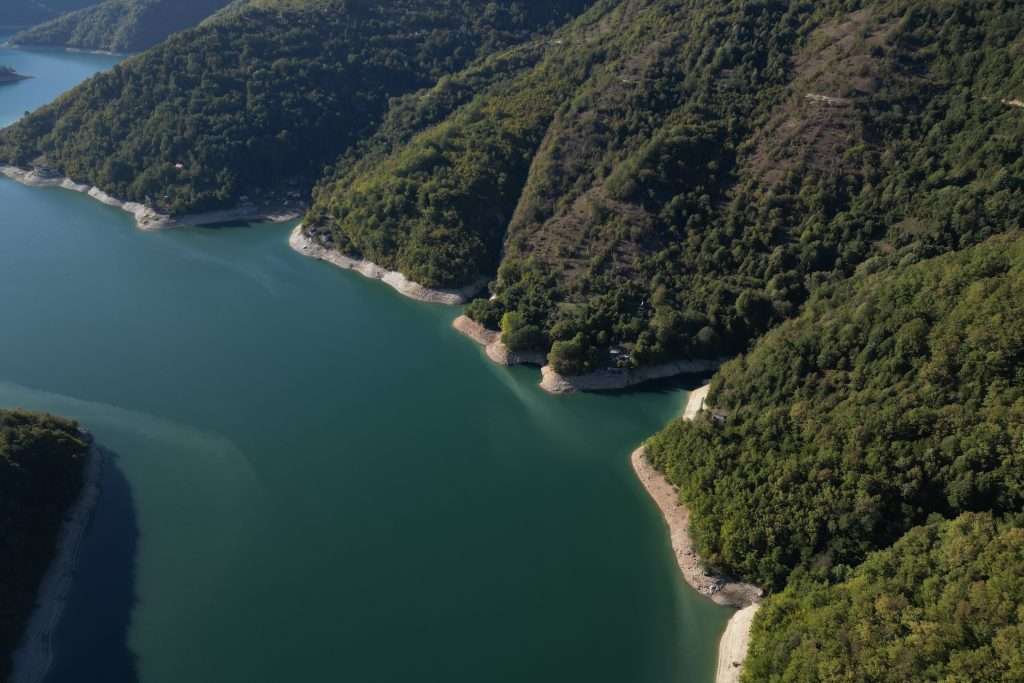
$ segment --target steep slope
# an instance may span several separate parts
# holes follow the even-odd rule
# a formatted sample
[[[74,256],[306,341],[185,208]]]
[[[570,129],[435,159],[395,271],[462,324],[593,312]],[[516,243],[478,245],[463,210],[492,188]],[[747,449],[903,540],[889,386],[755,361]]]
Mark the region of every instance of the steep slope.
[[[1017,151],[1024,136],[1024,117],[1003,101],[1024,90],[1024,9],[1004,0],[964,3],[903,0],[810,3],[733,0],[720,3],[623,0],[604,4],[559,33],[538,65],[496,84],[434,126],[408,135],[409,145],[386,156],[344,164],[319,190],[308,221],[335,246],[395,267],[428,284],[460,285],[483,273],[497,273],[494,301],[475,304],[469,314],[492,327],[510,311],[523,344],[553,353],[557,369],[576,374],[607,364],[609,347],[625,346],[632,365],[742,351],[750,340],[796,312],[816,286],[848,276],[867,257],[917,245],[940,251],[962,247],[1021,222],[1023,166]]]
[[[1024,507],[1024,311],[1024,238],[1015,235],[992,239],[967,250],[914,264],[911,253],[890,264],[879,258],[864,265],[866,272],[815,297],[800,316],[769,333],[747,354],[723,367],[713,382],[707,402],[724,417],[672,424],[649,443],[648,458],[676,484],[693,514],[692,525],[702,556],[715,566],[764,586],[781,587],[794,567],[824,579],[862,561],[868,552],[888,545],[933,513],[951,517],[965,511],[1020,512]]]
[[[55,46],[126,53],[142,51],[160,42],[173,33],[192,27],[228,4],[229,0],[107,0],[96,5],[63,15],[15,35],[10,42],[24,46]]]
[[[15,411],[0,410],[0,606],[0,678],[7,680],[11,664],[10,655],[18,644],[35,602],[37,589],[53,557],[62,521],[80,491],[87,445],[83,440],[76,424],[58,418]]]
[[[381,3],[365,0],[243,1],[195,29],[172,36],[168,41],[90,81],[0,133],[0,163],[23,165],[38,163],[123,199],[145,202],[163,211],[178,213],[229,206],[243,195],[311,185],[323,168],[374,129],[392,97],[423,88],[480,57],[529,38],[537,30],[583,7],[587,0],[565,0],[539,5],[516,2],[492,3],[481,13],[470,0],[403,0]]]
[[[771,600],[759,611],[743,680],[749,683],[868,681],[883,683],[913,683],[919,681],[989,681],[1001,683],[1024,680],[1024,617],[1019,606],[1024,603],[1024,527],[993,519],[991,515],[968,513],[953,521],[934,522],[912,530],[891,548],[873,555],[838,585],[802,581]]]
[[[72,11],[95,4],[97,0],[5,0],[0,6],[0,27],[22,27],[39,23],[50,19],[66,12]]]
[[[316,188],[314,204],[307,217],[308,232],[341,251],[367,257],[429,286],[459,286],[496,270],[505,230],[527,177],[530,162],[556,110],[588,72],[593,51],[612,36],[615,28],[628,29],[615,2],[603,2],[567,28],[538,43],[520,47],[445,81],[444,89],[464,94],[445,98],[442,117],[396,119],[393,136],[402,144],[371,143],[369,152],[360,157],[343,159],[330,180]],[[421,110],[438,99],[437,91],[418,94]],[[561,49],[567,42],[578,46],[574,50]],[[468,81],[475,87],[461,87]]]

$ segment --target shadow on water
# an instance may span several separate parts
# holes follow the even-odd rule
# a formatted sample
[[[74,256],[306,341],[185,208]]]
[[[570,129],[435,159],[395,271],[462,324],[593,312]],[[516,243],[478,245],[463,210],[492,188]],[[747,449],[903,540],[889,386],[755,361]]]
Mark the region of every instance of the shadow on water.
[[[46,679],[46,683],[80,683],[84,681],[111,683],[135,683],[138,679],[136,656],[129,648],[127,641],[131,615],[136,602],[135,583],[137,546],[139,533],[134,502],[130,486],[121,469],[118,455],[104,448],[107,459],[102,476],[102,489],[81,550],[69,601],[56,634],[54,667]]]
[[[712,372],[697,373],[678,375],[662,379],[648,381],[638,385],[621,389],[602,391],[598,393],[614,396],[626,396],[640,394],[669,394],[681,390],[692,391],[710,382]]]

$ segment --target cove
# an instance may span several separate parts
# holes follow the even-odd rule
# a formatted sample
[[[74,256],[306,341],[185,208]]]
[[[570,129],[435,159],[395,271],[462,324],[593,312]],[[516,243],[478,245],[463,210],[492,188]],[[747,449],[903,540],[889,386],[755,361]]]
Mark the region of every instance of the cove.
[[[31,189],[0,179],[0,405],[58,412],[81,420],[113,455],[56,646],[57,660],[48,681],[411,681],[712,681],[718,638],[730,613],[695,594],[678,575],[661,518],[632,473],[628,456],[635,446],[680,413],[686,391],[674,385],[615,395],[547,396],[536,387],[536,370],[496,368],[475,345],[449,329],[459,310],[408,301],[382,285],[302,257],[287,248],[290,225],[239,225],[142,233],[126,214],[69,191]],[[2,49],[0,60],[35,79],[0,88],[0,124],[7,124],[117,59],[106,56]]]

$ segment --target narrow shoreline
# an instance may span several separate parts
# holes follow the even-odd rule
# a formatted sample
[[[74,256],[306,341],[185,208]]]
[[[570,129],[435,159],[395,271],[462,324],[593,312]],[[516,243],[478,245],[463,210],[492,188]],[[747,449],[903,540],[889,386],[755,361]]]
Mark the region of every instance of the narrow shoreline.
[[[459,305],[467,303],[471,298],[485,288],[488,280],[482,279],[462,289],[432,289],[410,280],[400,272],[387,270],[370,261],[351,258],[337,251],[329,249],[317,244],[304,233],[304,225],[298,224],[289,237],[289,246],[297,252],[311,258],[324,261],[343,269],[354,271],[368,278],[382,281],[406,297],[423,302],[450,305]]]
[[[78,559],[84,537],[101,492],[101,479],[107,456],[93,443],[88,452],[83,475],[82,489],[64,522],[58,540],[56,553],[40,585],[35,607],[19,645],[12,656],[13,669],[10,679],[11,683],[39,683],[45,679],[52,666],[54,658],[54,637],[69,598]]]
[[[501,340],[501,333],[487,328],[465,315],[460,315],[451,323],[454,329],[484,347],[485,353],[492,362],[508,367],[521,365],[544,366],[547,362],[546,354],[535,351],[518,352],[510,350]]]
[[[497,364],[505,366],[527,365],[540,366],[541,372],[540,388],[550,394],[563,395],[581,392],[593,392],[622,390],[651,381],[682,375],[716,371],[725,360],[685,360],[631,369],[618,369],[610,368],[579,376],[563,376],[547,363],[547,356],[542,352],[531,351],[521,352],[511,351],[501,340],[501,333],[487,328],[465,315],[461,315],[452,322],[454,329],[484,347],[487,357]]]
[[[690,534],[690,510],[680,502],[678,491],[661,472],[655,469],[646,456],[645,446],[641,446],[631,454],[631,463],[635,473],[647,492],[657,505],[668,527],[672,547],[682,576],[690,586],[719,605],[737,607],[738,611],[730,618],[719,644],[716,683],[738,683],[749,644],[750,629],[754,615],[759,608],[763,590],[750,584],[732,581],[708,571],[697,552]],[[683,414],[683,420],[694,420],[702,409],[711,385],[706,385],[690,392]]]
[[[277,223],[287,222],[299,218],[301,214],[289,209],[268,209],[255,206],[240,206],[235,208],[175,216],[159,213],[153,208],[140,203],[120,200],[110,195],[97,187],[78,183],[66,177],[52,177],[39,175],[36,171],[23,169],[12,166],[0,166],[0,174],[25,186],[36,188],[57,188],[82,193],[103,204],[120,209],[132,215],[138,228],[147,231],[166,229],[184,226],[198,226],[235,221],[265,221]]]
[[[570,376],[561,375],[548,364],[541,369],[542,375],[540,387],[549,393],[559,395],[583,392],[622,390],[648,382],[682,375],[704,373],[716,371],[723,363],[725,359],[698,359],[674,361],[636,368],[607,368],[584,375]]]

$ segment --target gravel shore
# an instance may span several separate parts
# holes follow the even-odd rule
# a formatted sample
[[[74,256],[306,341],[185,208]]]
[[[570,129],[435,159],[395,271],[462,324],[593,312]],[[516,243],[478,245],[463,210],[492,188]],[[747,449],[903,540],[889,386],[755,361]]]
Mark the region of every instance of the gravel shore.
[[[306,256],[330,263],[340,268],[354,271],[368,278],[379,280],[390,286],[403,295],[422,302],[452,305],[460,305],[465,303],[486,286],[488,280],[484,279],[462,289],[431,289],[410,280],[402,273],[387,270],[370,261],[354,259],[334,250],[328,249],[316,243],[304,234],[301,223],[292,231],[289,242],[292,249]]]
[[[734,581],[708,571],[697,552],[690,534],[690,511],[680,502],[678,491],[663,474],[655,469],[646,457],[644,446],[633,451],[631,462],[637,476],[662,513],[668,527],[677,563],[686,582],[696,590],[718,604],[740,608],[730,620],[720,641],[716,683],[737,683],[748,648],[751,624],[763,594],[761,589],[753,585]],[[684,420],[694,420],[703,408],[710,384],[690,392],[683,414]]]

